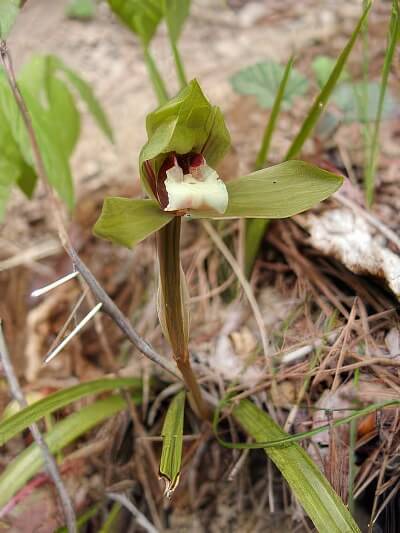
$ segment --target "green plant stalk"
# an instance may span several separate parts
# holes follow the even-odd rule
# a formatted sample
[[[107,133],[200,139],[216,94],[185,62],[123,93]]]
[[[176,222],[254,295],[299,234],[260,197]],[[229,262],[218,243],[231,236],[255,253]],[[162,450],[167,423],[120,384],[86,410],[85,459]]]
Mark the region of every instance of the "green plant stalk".
[[[293,141],[285,157],[285,160],[293,159],[298,155],[307,139],[308,139],[321,115],[324,111],[326,106],[346,63],[351,51],[368,15],[371,5],[371,1],[369,0],[365,9],[350,39],[338,58],[331,74],[312,106],[297,135]]]
[[[159,310],[160,320],[165,334],[171,345],[174,359],[191,394],[192,399],[199,415],[203,418],[207,418],[207,411],[199,385],[191,367],[188,347],[189,325],[185,310],[185,306],[182,281],[183,275],[180,258],[180,245],[181,217],[177,216],[157,233],[156,237],[160,274],[160,289]]]
[[[274,101],[270,116],[265,129],[260,149],[256,158],[254,170],[259,170],[263,167],[267,159],[272,137],[280,111],[282,102],[293,64],[294,59],[292,55],[287,64],[281,81]],[[251,274],[255,259],[263,237],[270,221],[266,219],[251,219],[245,223],[245,230],[244,234],[245,242],[245,273],[247,277]]]
[[[392,12],[390,22],[389,42],[386,51],[382,73],[382,79],[380,87],[377,115],[375,121],[369,153],[369,159],[365,175],[365,186],[367,202],[370,206],[373,202],[374,190],[374,178],[376,170],[378,156],[379,142],[378,142],[381,119],[382,119],[383,108],[390,70],[393,59],[397,41],[400,30],[400,18],[398,0],[393,0],[392,5]]]
[[[161,104],[167,101],[169,97],[164,81],[157,67],[153,57],[148,47],[143,47],[143,52],[146,65],[148,72],[154,91],[159,102]]]
[[[121,503],[117,502],[115,502],[112,507],[112,508],[107,517],[99,533],[109,533],[116,530],[114,522],[117,519],[122,507]]]
[[[180,53],[176,44],[170,34],[170,43],[175,63],[177,75],[179,80],[180,86],[183,90],[187,85],[187,79],[184,66],[181,57]]]

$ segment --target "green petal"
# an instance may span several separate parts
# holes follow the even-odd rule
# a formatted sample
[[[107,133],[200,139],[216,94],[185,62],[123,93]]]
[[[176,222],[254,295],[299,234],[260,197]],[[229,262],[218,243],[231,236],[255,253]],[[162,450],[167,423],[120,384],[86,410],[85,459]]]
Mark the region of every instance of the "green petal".
[[[151,200],[142,200],[114,197],[105,199],[101,215],[94,227],[94,231],[95,235],[122,245],[131,248],[144,239],[167,224],[175,216],[163,212],[156,203]]]
[[[192,213],[193,218],[266,218],[270,219],[290,217],[312,207],[329,196],[341,186],[343,178],[339,176],[304,162],[293,160],[258,171],[227,183],[229,198],[228,208],[222,216],[218,216],[208,211]]]

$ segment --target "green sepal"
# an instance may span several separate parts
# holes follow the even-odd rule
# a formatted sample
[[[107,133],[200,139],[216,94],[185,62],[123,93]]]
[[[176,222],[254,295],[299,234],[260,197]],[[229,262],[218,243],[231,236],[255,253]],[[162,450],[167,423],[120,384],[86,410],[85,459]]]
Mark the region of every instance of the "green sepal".
[[[148,46],[154,35],[158,26],[162,19],[163,15],[162,2],[159,0],[108,0],[108,4],[112,10],[128,28],[139,37],[144,47]]]
[[[218,107],[212,106],[203,93],[197,81],[193,80],[174,98],[148,115],[146,125],[148,141],[143,148],[140,155],[140,171],[143,187],[150,196],[154,197],[144,169],[144,162],[149,160],[153,171],[156,177],[168,153],[186,154],[191,152],[202,153],[209,165],[214,167],[222,158],[230,146],[230,137],[222,114]]]
[[[227,183],[229,202],[226,212],[222,215],[217,215],[209,211],[196,211],[191,213],[193,218],[267,218],[271,219],[291,217],[312,207],[332,194],[341,186],[343,178],[305,162],[292,160],[250,174]]]
[[[155,202],[151,200],[134,199],[115,197],[105,198],[103,206],[102,212],[94,227],[94,234],[98,236],[129,248],[133,247],[150,235],[164,226],[173,219],[174,215],[163,212]]]

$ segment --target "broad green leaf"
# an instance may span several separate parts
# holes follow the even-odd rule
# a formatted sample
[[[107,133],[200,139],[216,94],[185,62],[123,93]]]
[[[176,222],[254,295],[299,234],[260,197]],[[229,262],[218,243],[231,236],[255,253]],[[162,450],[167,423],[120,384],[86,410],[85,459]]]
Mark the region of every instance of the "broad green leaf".
[[[260,106],[267,109],[271,109],[274,103],[275,98],[286,68],[272,60],[258,63],[242,70],[235,74],[231,79],[231,84],[234,90],[239,94],[252,95],[256,97]],[[304,95],[308,88],[308,80],[296,70],[292,68],[285,90],[282,100],[282,108],[289,108],[293,101],[294,97]]]
[[[179,482],[181,467],[183,440],[183,435],[184,413],[186,392],[183,390],[175,396],[169,406],[164,422],[162,431],[163,443],[159,472],[161,477],[166,481],[165,495],[169,496],[174,492]]]
[[[7,202],[11,193],[12,188],[20,177],[21,173],[21,159],[18,148],[13,138],[5,116],[1,107],[0,108],[0,145],[1,149],[0,158],[0,223],[4,216]]]
[[[144,47],[147,48],[154,35],[157,28],[163,17],[162,0],[107,0],[112,10],[141,40]]]
[[[397,39],[400,34],[400,10],[398,0],[392,0],[392,11],[389,28],[389,36],[388,45],[386,50],[384,63],[382,71],[382,79],[380,87],[371,145],[368,163],[365,172],[365,185],[368,204],[372,203],[374,191],[374,180],[378,156],[379,142],[379,133],[381,121],[384,116],[385,110],[385,103],[387,99],[388,93],[387,85],[396,47],[396,43]]]
[[[167,224],[175,216],[170,214],[163,212],[155,202],[151,200],[132,199],[115,197],[105,198],[103,206],[102,212],[94,227],[94,234],[105,239],[110,240],[118,244],[131,248],[144,239]]]
[[[141,383],[139,379],[131,378],[117,378],[115,379],[102,379],[84,383],[53,393],[42,399],[35,402],[11,416],[1,421],[0,422],[0,446],[1,446],[20,432],[47,415],[86,396],[96,394],[121,388],[129,388],[140,389]]]
[[[0,0],[0,39],[6,39],[10,31],[16,20],[20,7],[20,0]]]
[[[107,118],[107,117],[95,95],[90,85],[75,72],[68,67],[56,56],[48,56],[51,67],[56,72],[60,72],[64,74],[68,82],[76,89],[84,103],[85,103],[90,113],[96,121],[98,125],[105,135],[113,142],[113,136],[112,129]]]
[[[70,18],[79,20],[86,21],[93,19],[95,15],[96,11],[96,5],[94,0],[71,0],[66,9],[66,15]]]
[[[164,15],[167,25],[170,36],[175,45],[179,39],[185,22],[189,14],[190,8],[191,0],[163,0],[164,4]]]
[[[148,115],[146,123],[148,141],[141,151],[140,158],[140,168],[142,183],[147,193],[155,197],[144,168],[145,161],[149,161],[156,176],[168,153],[173,152],[184,154],[192,152],[202,153],[210,166],[214,167],[226,152],[230,145],[230,137],[222,114],[218,107],[212,106],[204,95],[197,81],[194,80],[174,98],[153,112]]]
[[[312,68],[319,86],[321,87],[325,85],[329,78],[335,66],[336,60],[328,56],[323,55],[319,55],[313,60],[312,64]],[[338,83],[349,79],[349,74],[344,67],[338,79]]]
[[[347,60],[358,36],[362,29],[371,7],[371,1],[368,1],[365,9],[350,39],[340,54],[332,71],[328,79],[315,100],[299,131],[292,143],[285,157],[285,161],[297,157],[307,139],[309,138],[321,115],[324,111],[334,89],[343,72]]]
[[[73,192],[73,184],[69,164],[60,141],[58,125],[53,123],[43,112],[42,107],[30,93],[23,87],[20,88],[29,111],[43,159],[45,167],[50,183],[69,207],[72,208],[74,199]],[[31,145],[24,122],[9,87],[0,78],[0,106],[3,110],[12,133],[14,140],[18,146],[21,154],[27,165],[34,167],[34,162]]]
[[[295,215],[312,207],[329,196],[341,186],[343,180],[341,176],[336,175],[304,162],[293,160],[258,171],[227,183],[229,202],[226,212],[222,215],[216,216],[210,212],[192,212],[193,218],[285,218]]]
[[[360,530],[343,502],[333,489],[327,480],[303,448],[295,443],[282,447],[273,447],[265,448],[265,452],[275,464],[286,480],[297,499],[313,522],[318,531],[328,533],[343,533],[360,532]],[[281,439],[287,435],[269,416],[250,401],[243,400],[233,410],[233,415],[246,432],[258,442]]]
[[[119,396],[112,396],[104,400],[100,400],[74,413],[55,425],[44,437],[51,453],[57,453],[69,444],[88,431],[100,423],[121,411],[127,407],[124,399]],[[43,466],[43,457],[41,451],[35,443],[33,443],[16,457],[6,468],[0,476],[0,509],[13,497],[15,493],[23,487],[29,479],[37,473]],[[140,396],[134,396],[134,401],[140,404]]]
[[[381,84],[377,82],[369,82],[365,89],[362,82],[356,83],[344,83],[337,87],[332,96],[332,101],[343,113],[343,120],[346,122],[356,122],[365,123],[366,121],[371,122],[375,120],[380,108],[380,120],[387,119],[391,117],[398,107],[399,103],[387,88],[381,101],[380,97],[382,89]],[[363,98],[364,90],[367,94],[367,109],[360,109],[359,101]]]

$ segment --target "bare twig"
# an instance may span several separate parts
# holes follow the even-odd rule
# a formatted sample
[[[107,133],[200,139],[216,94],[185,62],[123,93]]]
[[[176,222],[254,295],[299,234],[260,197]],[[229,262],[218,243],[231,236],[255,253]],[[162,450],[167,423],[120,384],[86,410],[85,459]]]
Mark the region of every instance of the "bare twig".
[[[137,509],[134,505],[125,495],[111,492],[107,493],[108,498],[114,501],[118,502],[131,512],[134,517],[139,525],[149,533],[159,533],[159,530],[152,524],[150,522],[142,512]]]
[[[24,124],[27,130],[32,149],[38,175],[46,187],[53,208],[52,213],[54,215],[60,240],[66,252],[70,257],[75,268],[81,275],[98,301],[102,304],[102,310],[108,314],[126,336],[138,349],[145,356],[178,379],[182,379],[172,362],[158,354],[145,340],[140,337],[120,310],[110,298],[87,267],[80,258],[71,243],[62,218],[62,211],[59,202],[52,189],[50,183],[28,109],[17,84],[10,54],[5,41],[0,41],[0,54],[5,73],[17,105],[21,113]]]
[[[46,469],[54,483],[62,506],[69,533],[76,533],[77,531],[75,514],[71,500],[64,485],[56,462],[48,447],[46,442],[39,429],[37,424],[33,423],[29,428],[35,441],[42,453]],[[0,360],[13,398],[17,401],[21,408],[27,407],[27,402],[14,371],[6,345],[2,329],[1,320],[0,323]]]

